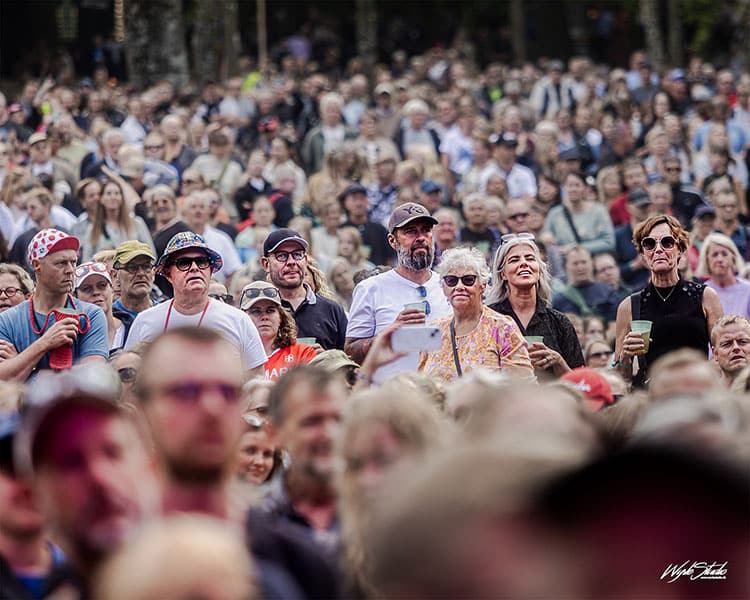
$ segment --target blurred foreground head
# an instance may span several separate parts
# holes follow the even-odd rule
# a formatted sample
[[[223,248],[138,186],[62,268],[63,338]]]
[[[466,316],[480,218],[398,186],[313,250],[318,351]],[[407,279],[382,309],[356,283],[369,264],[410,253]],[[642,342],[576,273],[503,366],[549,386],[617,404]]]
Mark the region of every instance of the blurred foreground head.
[[[241,535],[222,521],[192,515],[174,517],[153,524],[139,532],[130,543],[105,563],[97,578],[95,597],[107,600],[198,600],[252,600],[259,597],[255,584],[253,563]]]

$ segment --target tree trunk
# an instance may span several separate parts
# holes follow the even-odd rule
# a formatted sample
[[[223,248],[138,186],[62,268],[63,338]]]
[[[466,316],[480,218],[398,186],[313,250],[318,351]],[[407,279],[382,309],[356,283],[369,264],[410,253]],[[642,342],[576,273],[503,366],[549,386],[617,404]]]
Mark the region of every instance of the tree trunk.
[[[356,18],[357,50],[358,54],[363,60],[365,67],[365,71],[368,77],[373,84],[374,67],[377,61],[377,12],[375,0],[356,0]]]
[[[736,30],[736,41],[742,63],[742,67],[746,72],[750,67],[750,0],[738,0],[737,12],[738,22],[738,26]]]
[[[669,0],[668,7],[668,37],[669,59],[672,66],[684,65],[682,27],[681,4],[682,0]]]
[[[510,7],[511,41],[513,52],[514,63],[518,65],[526,61],[526,43],[525,34],[524,15],[523,0],[511,0]]]
[[[662,37],[657,0],[640,0],[640,19],[643,26],[645,35],[647,50],[649,57],[656,69],[661,69],[664,65],[664,47]]]
[[[130,81],[138,86],[144,86],[161,79],[167,79],[177,86],[185,85],[188,80],[188,67],[187,54],[184,41],[183,12],[182,0],[128,0],[125,4],[125,51]]]
[[[204,0],[195,3],[195,9],[193,31],[191,42],[193,57],[193,77],[200,85],[207,80],[222,80],[235,71],[238,52],[238,12],[236,0]]]

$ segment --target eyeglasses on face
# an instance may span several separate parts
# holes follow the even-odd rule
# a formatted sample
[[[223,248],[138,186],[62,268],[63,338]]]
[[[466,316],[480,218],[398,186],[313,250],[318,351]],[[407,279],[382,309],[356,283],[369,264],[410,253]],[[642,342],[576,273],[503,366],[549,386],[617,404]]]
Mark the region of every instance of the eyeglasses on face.
[[[188,404],[193,404],[199,402],[204,395],[210,391],[214,390],[219,393],[227,404],[233,404],[239,401],[241,393],[241,387],[229,383],[221,382],[185,382],[163,387],[159,390],[166,395],[178,401]]]
[[[76,278],[80,278],[90,273],[103,274],[108,274],[108,269],[107,265],[103,263],[93,262],[85,263],[79,265],[76,269],[75,274]]]
[[[299,262],[305,258],[306,254],[305,250],[296,250],[291,252],[283,251],[276,252],[271,255],[279,262],[282,263],[286,263],[290,256],[294,261]]]
[[[508,216],[508,219],[511,220],[525,219],[529,216],[529,212],[522,212],[518,213],[515,213]]]
[[[144,148],[145,150],[150,151],[160,150],[164,148],[164,144],[160,144],[156,145],[145,145]]]
[[[224,303],[231,305],[233,304],[234,299],[233,295],[226,293],[228,294],[209,294],[209,297],[216,299]]]
[[[195,185],[203,183],[199,180],[195,179],[184,179],[183,178],[182,183],[188,185]]]
[[[641,241],[641,245],[643,249],[650,252],[656,249],[657,244],[661,246],[665,250],[669,250],[675,247],[676,241],[674,237],[670,235],[666,235],[658,240],[652,237],[646,237]]]
[[[475,283],[477,279],[477,275],[472,274],[468,274],[460,277],[453,275],[446,275],[443,277],[443,281],[447,287],[456,287],[459,281],[466,287],[472,287]]]
[[[14,287],[10,286],[5,288],[4,289],[0,288],[0,298],[4,295],[9,298],[10,298],[23,291],[21,288]]]
[[[117,270],[123,270],[132,275],[136,274],[138,271],[149,272],[154,266],[154,262],[140,263],[135,263],[132,262],[116,267]]]
[[[175,259],[172,263],[179,270],[184,272],[190,270],[190,269],[194,263],[198,269],[203,270],[209,267],[210,263],[210,260],[208,256],[198,256],[196,257],[182,257]]]
[[[588,355],[587,360],[594,358],[601,358],[608,357],[612,353],[608,351],[603,351],[601,352],[595,352]]]
[[[135,381],[137,374],[137,369],[130,367],[124,367],[126,368],[121,368],[117,371],[119,378],[122,383],[131,383]]]

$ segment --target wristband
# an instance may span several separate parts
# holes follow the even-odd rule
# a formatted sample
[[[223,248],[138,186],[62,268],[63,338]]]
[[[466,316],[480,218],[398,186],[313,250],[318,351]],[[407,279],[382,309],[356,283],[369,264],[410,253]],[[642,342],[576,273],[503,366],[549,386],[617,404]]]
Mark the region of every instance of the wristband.
[[[371,385],[374,385],[374,381],[371,376],[367,375],[358,371],[355,374],[355,378],[366,382]]]

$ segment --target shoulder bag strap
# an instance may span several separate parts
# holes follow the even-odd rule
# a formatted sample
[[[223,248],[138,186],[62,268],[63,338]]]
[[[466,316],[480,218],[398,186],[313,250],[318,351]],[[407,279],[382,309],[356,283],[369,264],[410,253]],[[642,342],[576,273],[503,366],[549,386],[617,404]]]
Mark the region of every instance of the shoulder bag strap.
[[[634,293],[630,295],[631,305],[631,320],[640,320],[641,314],[641,304],[642,290]],[[645,355],[638,355],[636,358],[638,366],[639,372],[645,372],[646,366],[646,359]]]
[[[580,244],[581,240],[580,236],[575,226],[571,215],[567,207],[563,204],[561,204],[562,209],[565,217],[570,227],[575,238],[577,243]]]
[[[457,373],[459,377],[462,376],[462,370],[459,358],[457,349],[455,329],[454,320],[451,320],[450,327],[451,341],[454,361],[456,368]]]
[[[581,312],[581,316],[590,316],[595,312],[588,305],[585,299],[578,289],[570,284],[568,284],[562,292],[563,296],[573,303],[579,310]]]

